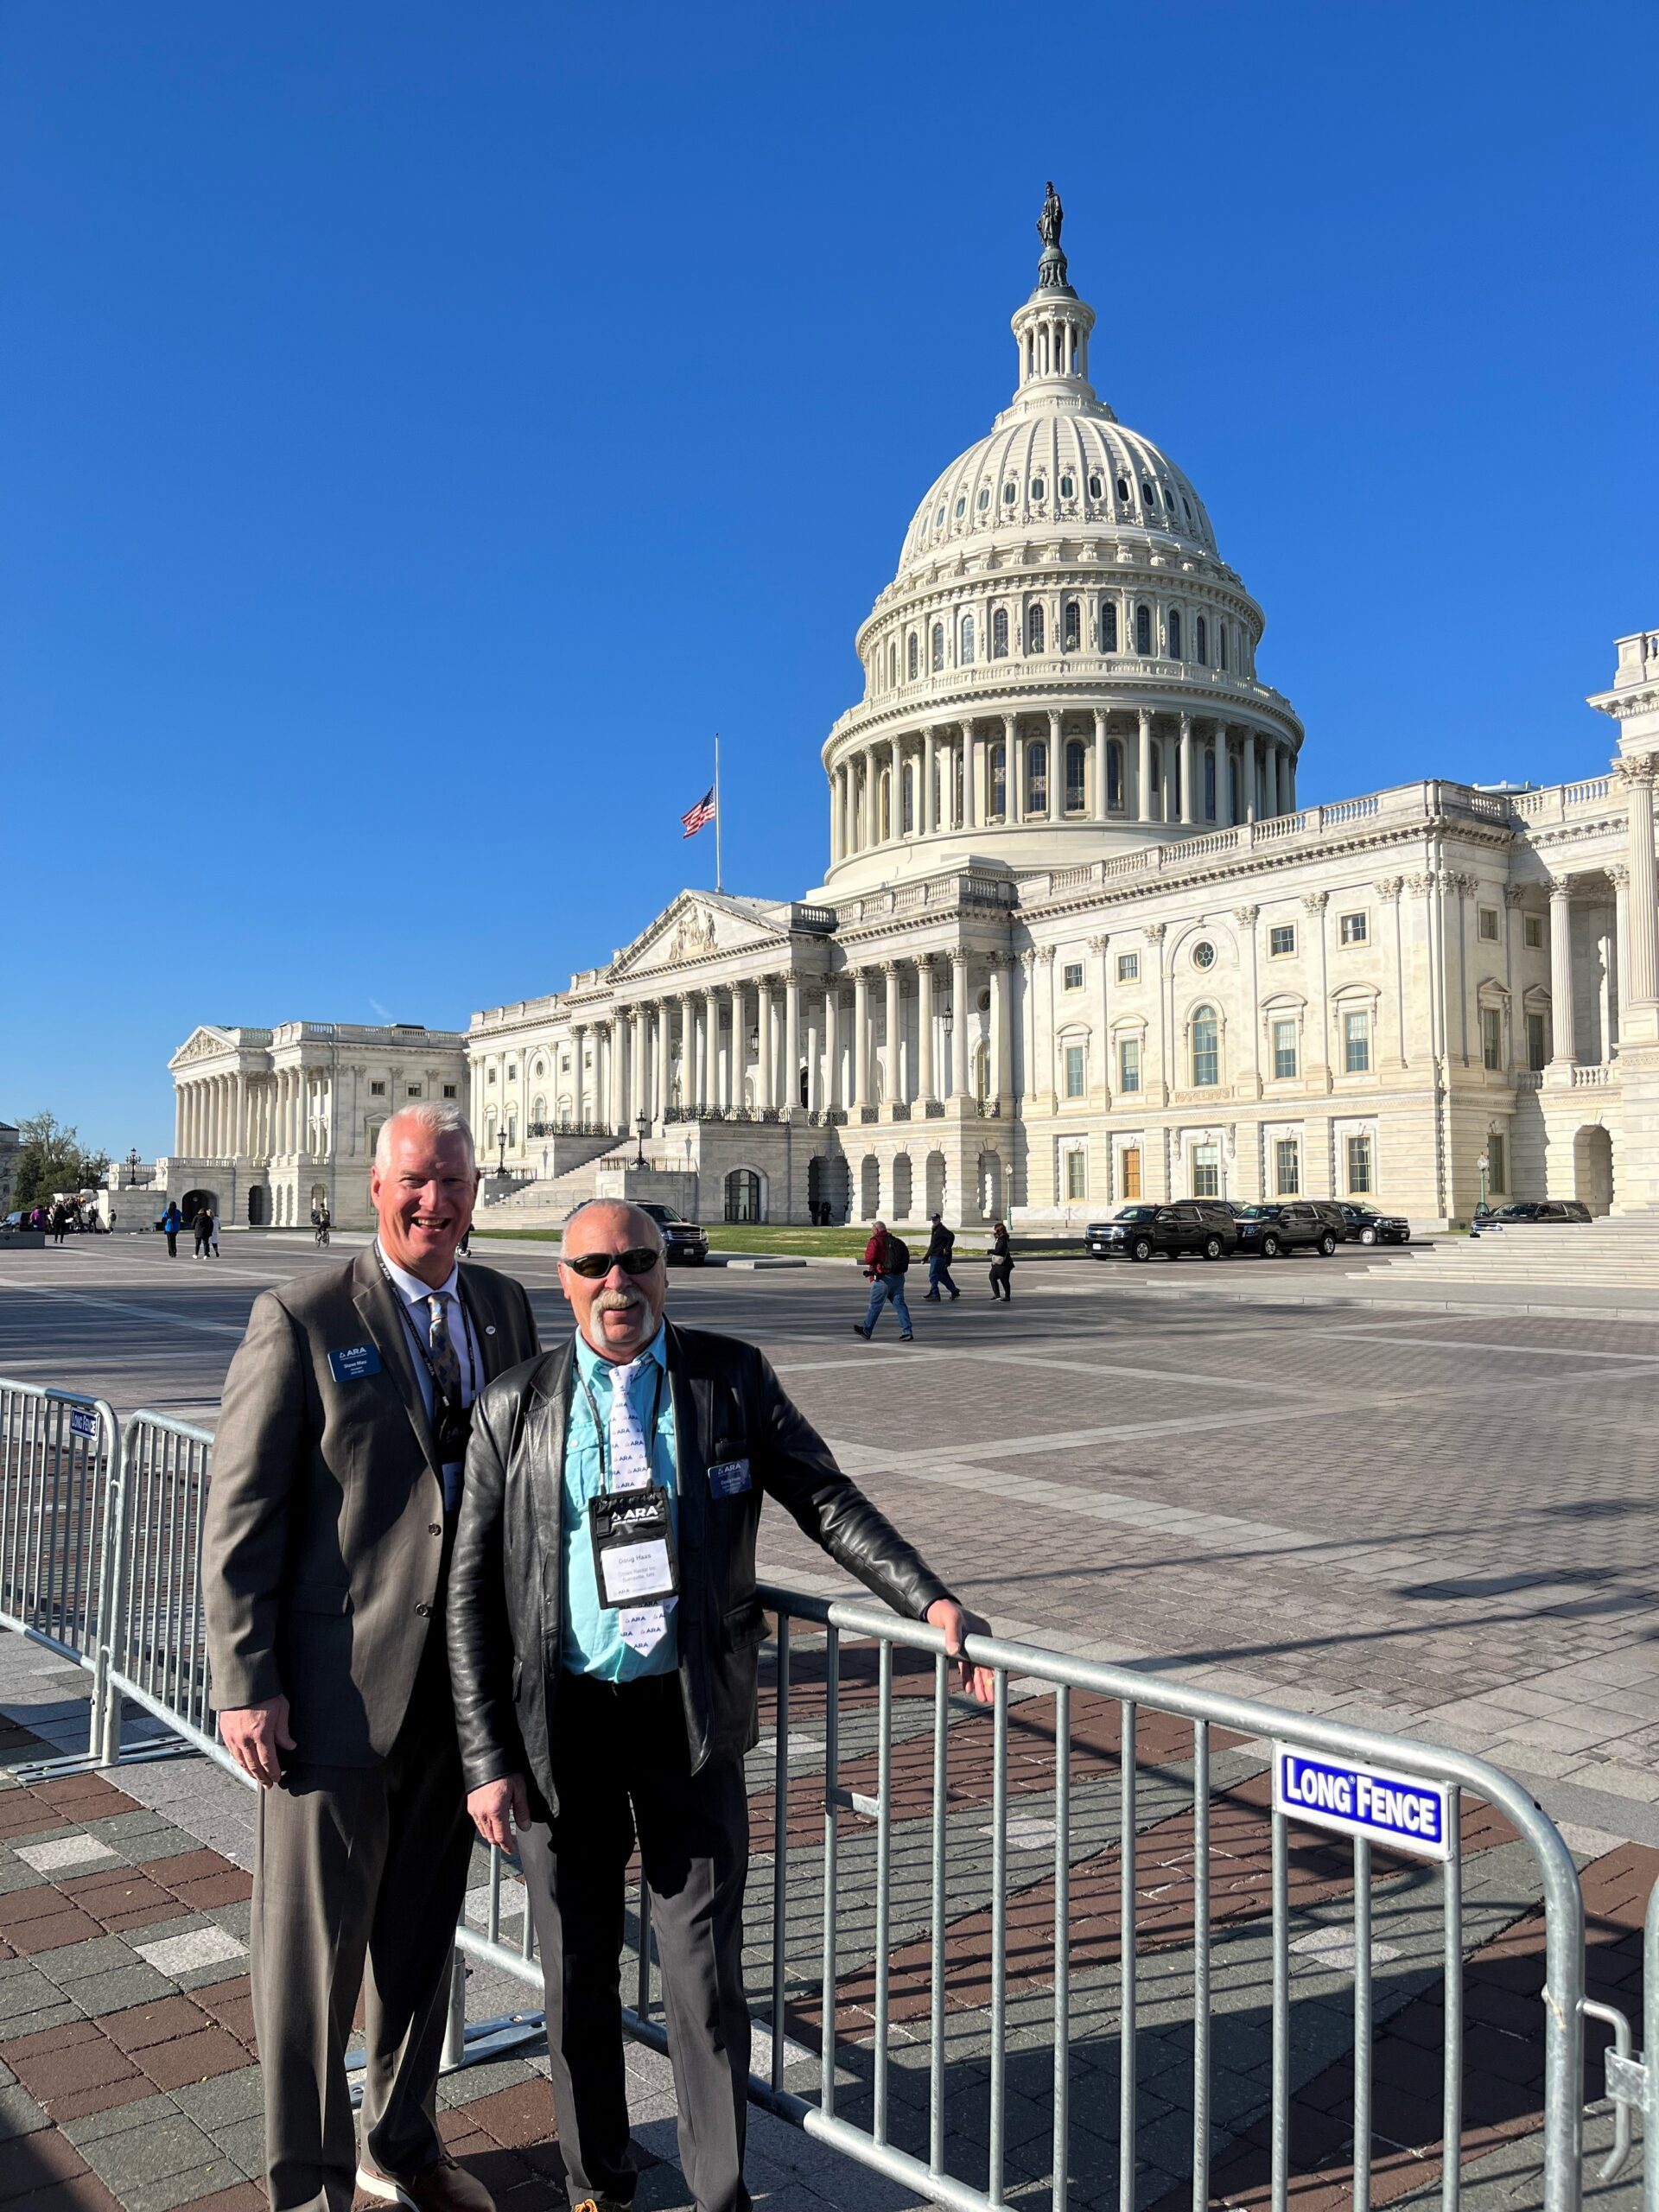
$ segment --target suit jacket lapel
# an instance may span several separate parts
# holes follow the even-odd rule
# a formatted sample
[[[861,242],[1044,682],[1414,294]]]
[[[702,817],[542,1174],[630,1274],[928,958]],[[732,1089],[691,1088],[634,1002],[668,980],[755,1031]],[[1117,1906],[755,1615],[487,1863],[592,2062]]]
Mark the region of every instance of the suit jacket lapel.
[[[702,1614],[700,1576],[690,1571],[703,1548],[709,1468],[704,1439],[711,1433],[710,1387],[706,1376],[691,1377],[677,1332],[668,1325],[665,1346],[675,1428],[676,1465],[678,1495],[678,1542],[682,1563],[681,1604],[695,1621]]]
[[[486,1382],[518,1363],[522,1356],[512,1340],[505,1313],[495,1297],[493,1287],[488,1277],[480,1278],[464,1264],[458,1272],[458,1289],[471,1326],[482,1368],[482,1380]]]
[[[435,1440],[425,1407],[407,1326],[398,1313],[395,1293],[382,1273],[372,1247],[359,1254],[354,1266],[353,1302],[379,1351],[383,1365],[404,1405],[425,1459],[442,1481],[442,1470],[437,1459]]]

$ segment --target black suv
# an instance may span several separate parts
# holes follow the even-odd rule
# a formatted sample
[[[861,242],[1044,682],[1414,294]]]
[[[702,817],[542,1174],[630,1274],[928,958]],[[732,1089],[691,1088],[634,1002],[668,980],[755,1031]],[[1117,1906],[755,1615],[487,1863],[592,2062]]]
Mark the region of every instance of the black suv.
[[[1410,1243],[1409,1222],[1404,1217],[1384,1214],[1374,1207],[1356,1202],[1338,1201],[1338,1208],[1346,1225],[1346,1240],[1366,1245]]]
[[[1494,1224],[1509,1225],[1539,1223],[1588,1222],[1592,1217],[1586,1203],[1575,1200],[1516,1201],[1489,1211],[1485,1216],[1478,1217],[1484,1226],[1488,1220]]]
[[[1299,1199],[1237,1206],[1238,1249],[1269,1259],[1297,1249],[1313,1249],[1329,1257],[1347,1237],[1347,1224],[1337,1203],[1329,1200]]]
[[[1214,1262],[1236,1249],[1239,1230],[1230,1208],[1217,1201],[1188,1200],[1166,1205],[1132,1204],[1122,1205],[1109,1221],[1090,1225],[1086,1233],[1088,1251],[1099,1260],[1124,1255],[1135,1262],[1147,1262],[1156,1251],[1173,1261],[1186,1251]]]
[[[701,1226],[686,1221],[675,1209],[659,1203],[645,1203],[639,1209],[657,1222],[664,1236],[665,1263],[705,1264],[709,1255],[709,1241],[706,1230]]]

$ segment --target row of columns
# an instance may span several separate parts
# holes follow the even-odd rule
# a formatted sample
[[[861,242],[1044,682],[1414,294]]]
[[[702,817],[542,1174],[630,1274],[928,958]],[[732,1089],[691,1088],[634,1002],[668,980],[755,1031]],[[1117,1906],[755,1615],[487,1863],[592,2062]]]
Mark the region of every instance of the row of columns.
[[[1231,825],[1294,812],[1296,764],[1294,747],[1274,734],[1215,719],[1204,727],[1188,712],[1173,718],[1143,706],[1134,734],[1109,734],[1108,709],[1094,709],[1092,736],[1065,735],[1064,709],[1046,709],[1046,733],[1027,727],[1033,717],[1007,713],[988,728],[976,721],[923,728],[877,739],[844,754],[830,772],[831,865],[881,844],[999,823],[1058,823],[1080,817],[1066,806],[1065,745],[1080,741],[1090,748],[1082,818],[1193,828]],[[1046,746],[1046,796],[1040,809],[1028,805],[1030,747]],[[915,790],[910,829],[903,825],[906,769],[912,770]],[[1213,785],[1213,803],[1206,805],[1205,753]],[[1109,774],[1109,747],[1117,747],[1118,774]],[[887,822],[881,817],[880,782],[887,779]],[[1002,804],[997,806],[999,753]]]
[[[296,1156],[325,1148],[328,1108],[328,1077],[324,1070],[296,1068],[256,1077],[239,1072],[181,1079],[175,1090],[175,1154],[187,1159],[215,1160]],[[321,1144],[313,1146],[312,1130],[323,1133]]]
[[[1627,861],[1595,871],[1596,880],[1611,879],[1615,897],[1614,958],[1618,976],[1621,1033],[1640,1033],[1644,1039],[1659,1033],[1659,867],[1656,867],[1654,791],[1656,763],[1650,759],[1620,763],[1618,777],[1628,807]],[[1580,1062],[1575,1014],[1572,916],[1575,877],[1564,873],[1554,877],[1550,887],[1551,1065],[1567,1071]],[[1603,1055],[1610,1050],[1610,1039],[1603,1033]]]

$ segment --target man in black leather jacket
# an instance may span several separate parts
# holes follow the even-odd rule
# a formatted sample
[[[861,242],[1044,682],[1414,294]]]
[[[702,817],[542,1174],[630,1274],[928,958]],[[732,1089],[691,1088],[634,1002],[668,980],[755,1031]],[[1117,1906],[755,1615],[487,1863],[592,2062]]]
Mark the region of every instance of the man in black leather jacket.
[[[637,1834],[651,1895],[678,2103],[681,2164],[700,2212],[748,2212],[742,2171],[750,2037],[740,1955],[749,1827],[741,1759],[757,1740],[756,1670],[766,1622],[755,1594],[755,1536],[762,1497],[771,1493],[832,1557],[899,1612],[938,1627],[975,1695],[989,1701],[991,1677],[961,1656],[965,1637],[986,1632],[842,1471],[758,1350],[736,1339],[662,1323],[667,1280],[658,1224],[635,1207],[595,1201],[566,1222],[560,1276],[579,1325],[572,1340],[499,1377],[476,1406],[447,1606],[451,1668],[469,1809],[485,1840],[519,1851],[543,1964],[555,2116],[573,2205],[626,2206],[633,2196],[619,1992],[626,1866]]]

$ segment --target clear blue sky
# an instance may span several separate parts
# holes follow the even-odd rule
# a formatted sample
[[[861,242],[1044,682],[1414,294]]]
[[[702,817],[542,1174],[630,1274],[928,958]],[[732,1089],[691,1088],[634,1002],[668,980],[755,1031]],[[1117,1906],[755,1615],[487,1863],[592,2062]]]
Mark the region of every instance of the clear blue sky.
[[[1259,664],[1306,721],[1302,793],[1319,799],[1425,774],[1556,779],[1599,772],[1612,734],[1580,701],[1611,678],[1614,635],[1659,622],[1656,122],[1659,14],[1650,4],[1204,4],[1029,10],[988,5],[433,3],[11,1],[0,29],[0,1116],[52,1109],[115,1153],[171,1142],[167,1058],[198,1020],[465,1020],[473,1007],[548,990],[626,941],[683,883],[712,881],[712,836],[683,844],[677,817],[709,783],[709,733],[724,734],[728,886],[786,896],[815,885],[825,857],[820,741],[855,690],[853,631],[892,571],[914,501],[1006,399],[1014,369],[1006,319],[1033,283],[1043,180],[1063,192],[1073,282],[1097,309],[1096,385],[1192,476],[1268,624]]]

